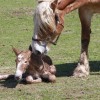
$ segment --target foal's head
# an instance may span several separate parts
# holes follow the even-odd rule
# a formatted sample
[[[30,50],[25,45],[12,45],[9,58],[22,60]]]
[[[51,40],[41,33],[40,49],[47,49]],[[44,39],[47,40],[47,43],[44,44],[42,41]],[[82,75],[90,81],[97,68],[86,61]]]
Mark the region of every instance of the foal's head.
[[[15,59],[16,64],[16,68],[15,79],[19,81],[20,80],[22,79],[22,74],[25,73],[25,72],[29,65],[31,53],[32,52],[28,50],[26,51],[21,51],[17,49],[13,48],[13,50],[16,56],[16,61]]]
[[[48,46],[50,44],[55,44],[56,41],[58,37],[59,33],[57,31],[57,24],[59,23],[59,19],[57,15],[56,9],[58,0],[38,0],[38,5],[35,10],[34,15],[34,36],[32,38],[32,50],[36,55],[37,53],[42,54],[47,53],[49,49]],[[54,2],[51,2],[52,1]]]

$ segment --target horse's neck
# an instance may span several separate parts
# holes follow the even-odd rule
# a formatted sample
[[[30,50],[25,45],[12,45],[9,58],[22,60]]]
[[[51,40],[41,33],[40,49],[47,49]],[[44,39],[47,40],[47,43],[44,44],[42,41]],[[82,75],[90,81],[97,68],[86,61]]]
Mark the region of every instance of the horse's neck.
[[[33,61],[35,60],[32,56],[31,59],[29,63],[29,65],[27,71],[30,72],[37,72],[39,69],[39,65],[38,67],[37,62]],[[36,66],[35,64],[36,62]],[[37,60],[37,59],[36,58],[36,60]]]
[[[35,62],[30,62],[28,69],[25,71],[31,74],[34,74],[38,72],[41,74],[42,73],[45,71],[49,71],[50,69],[49,65],[48,64],[44,62],[43,65],[39,66],[35,66],[34,63]]]
[[[57,9],[58,8],[60,10],[66,9],[65,8],[65,7],[75,1],[76,0],[60,0],[58,3]]]

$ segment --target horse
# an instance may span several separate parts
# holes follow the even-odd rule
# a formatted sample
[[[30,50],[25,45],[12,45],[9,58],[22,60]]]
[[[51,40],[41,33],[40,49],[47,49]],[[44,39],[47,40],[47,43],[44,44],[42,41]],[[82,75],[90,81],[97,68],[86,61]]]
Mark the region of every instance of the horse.
[[[76,9],[78,9],[78,12],[81,24],[81,52],[78,64],[73,73],[73,76],[78,77],[85,77],[89,75],[90,71],[89,63],[88,59],[88,48],[90,40],[91,26],[91,19],[94,13],[100,13],[100,0],[38,0],[38,4],[34,12],[34,32],[33,34],[31,46],[32,46],[32,52],[33,52],[38,55],[39,54],[47,54],[49,50],[50,46],[50,44],[52,44],[56,45],[58,39],[64,27],[64,19],[65,15]]]
[[[33,83],[39,83],[43,81],[51,82],[55,82],[56,80],[56,75],[55,77],[56,71],[56,69],[52,62],[52,61],[50,57],[45,55],[41,56],[42,55],[37,55],[33,54],[30,50],[22,50],[22,51],[15,48],[13,48],[13,50],[16,56],[16,61],[15,59],[16,65],[16,71],[14,77],[15,75],[15,78],[18,82],[25,81],[25,82],[30,84]]]

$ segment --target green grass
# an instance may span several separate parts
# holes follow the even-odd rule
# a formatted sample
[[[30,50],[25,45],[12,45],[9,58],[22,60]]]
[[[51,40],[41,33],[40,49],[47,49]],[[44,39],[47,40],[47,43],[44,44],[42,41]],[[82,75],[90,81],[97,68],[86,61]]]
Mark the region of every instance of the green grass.
[[[0,81],[0,100],[99,100],[100,98],[100,51],[99,53],[100,47],[100,33],[100,19],[100,15],[95,15],[93,18],[92,25],[92,29],[91,40],[89,48],[89,57],[91,69],[90,77],[89,75],[87,78],[80,79],[82,78],[77,78],[69,77],[72,73],[77,64],[80,54],[81,45],[80,44],[80,30],[81,32],[80,22],[78,16],[77,11],[74,11],[68,15],[66,15],[65,22],[65,27],[58,41],[57,46],[51,46],[51,51],[50,49],[49,55],[52,59],[54,63],[57,68],[57,79],[56,83],[46,83],[32,84],[26,85],[22,84],[18,84],[13,80]],[[37,3],[33,0],[1,0],[0,3],[0,74],[5,74],[9,73],[13,74],[15,71],[15,56],[13,52],[12,51],[12,46],[19,48],[24,50],[28,48],[28,47],[31,43],[31,39],[33,32],[33,11],[36,4]]]

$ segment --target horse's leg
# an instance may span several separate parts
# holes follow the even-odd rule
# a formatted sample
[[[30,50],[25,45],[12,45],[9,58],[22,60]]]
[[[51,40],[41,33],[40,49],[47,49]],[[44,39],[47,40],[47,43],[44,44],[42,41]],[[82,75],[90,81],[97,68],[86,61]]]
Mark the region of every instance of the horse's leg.
[[[84,77],[88,75],[89,75],[89,68],[88,53],[88,47],[90,39],[90,35],[91,31],[90,27],[91,25],[91,21],[92,15],[93,15],[91,11],[90,11],[86,8],[84,7],[86,6],[82,7],[79,9],[79,15],[81,23],[82,28],[81,41],[81,46],[82,44],[81,48],[81,52],[80,59],[78,65],[74,71],[73,75],[77,77]]]
[[[8,75],[10,74],[6,75],[0,75],[0,80],[4,80],[12,78],[14,78],[14,75],[10,75],[12,74]]]
[[[45,72],[40,76],[44,79],[43,80],[51,82],[55,82],[56,80],[56,76],[55,75],[50,73],[51,72]]]
[[[56,80],[56,76],[52,74],[50,74],[49,77],[49,81],[51,82],[55,82]]]
[[[55,75],[56,73],[56,69],[54,65],[50,65],[50,73]]]
[[[32,75],[28,75],[26,78],[26,82],[30,84],[34,83],[38,83],[42,82],[42,79],[39,77],[38,77],[35,79],[33,79]]]

